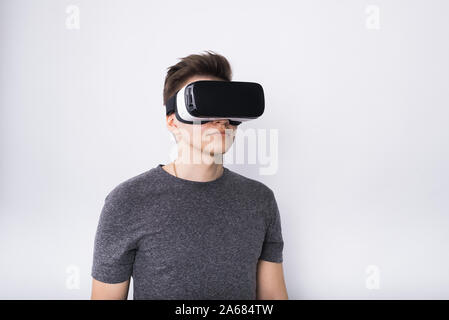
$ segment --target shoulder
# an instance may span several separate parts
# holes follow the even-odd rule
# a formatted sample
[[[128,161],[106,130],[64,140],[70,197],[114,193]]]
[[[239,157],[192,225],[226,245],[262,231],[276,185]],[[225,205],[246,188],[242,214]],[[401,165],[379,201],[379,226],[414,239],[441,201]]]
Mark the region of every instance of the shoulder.
[[[134,201],[146,195],[153,187],[157,185],[155,171],[154,173],[154,168],[126,179],[116,185],[106,196],[105,201],[109,203],[116,204],[118,203],[123,204],[132,201]]]
[[[228,169],[231,177],[231,183],[235,188],[241,192],[246,193],[250,192],[251,193],[260,200],[266,200],[271,201],[274,197],[274,193],[272,189],[262,182],[242,175],[234,171]]]

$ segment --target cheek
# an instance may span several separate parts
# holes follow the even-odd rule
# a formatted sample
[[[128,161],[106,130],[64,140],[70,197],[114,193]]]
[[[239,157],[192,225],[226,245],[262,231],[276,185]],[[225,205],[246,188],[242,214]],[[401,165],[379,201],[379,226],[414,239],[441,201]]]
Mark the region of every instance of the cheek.
[[[186,134],[186,139],[189,139],[190,143],[196,145],[203,145],[210,142],[212,137],[211,136],[207,136],[208,133],[204,128],[192,126],[185,130]]]
[[[208,143],[212,141],[213,141],[214,137],[212,135],[208,135],[215,132],[216,132],[215,129],[210,128],[206,126],[202,126],[201,129],[201,139],[202,143]]]
[[[212,143],[214,140],[214,136],[210,135],[207,135],[206,131],[205,133],[204,131],[202,135],[201,142],[204,146],[205,145]]]
[[[190,138],[191,140],[192,134],[191,130],[184,128],[181,129],[182,136],[184,141],[188,141]]]
[[[209,135],[207,134],[215,133],[217,129],[203,125],[200,132],[201,136],[193,136],[193,129],[192,131],[192,135],[195,146],[196,145],[202,144],[204,146],[210,144],[223,143],[223,141],[226,141],[226,143],[234,141],[236,130],[236,126],[232,126],[228,128],[228,131],[232,129],[231,136],[227,137],[226,140],[222,140],[221,136],[213,135]]]

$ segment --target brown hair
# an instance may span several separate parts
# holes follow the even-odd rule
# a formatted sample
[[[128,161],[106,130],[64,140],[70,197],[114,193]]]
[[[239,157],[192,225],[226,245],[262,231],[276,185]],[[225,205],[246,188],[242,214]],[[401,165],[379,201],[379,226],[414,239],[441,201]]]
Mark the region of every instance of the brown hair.
[[[181,58],[181,61],[174,65],[167,68],[167,73],[164,84],[163,95],[163,102],[165,106],[168,99],[179,90],[186,80],[195,75],[203,75],[215,77],[225,81],[231,81],[232,77],[232,69],[227,59],[223,56],[210,50],[203,54],[194,54]]]

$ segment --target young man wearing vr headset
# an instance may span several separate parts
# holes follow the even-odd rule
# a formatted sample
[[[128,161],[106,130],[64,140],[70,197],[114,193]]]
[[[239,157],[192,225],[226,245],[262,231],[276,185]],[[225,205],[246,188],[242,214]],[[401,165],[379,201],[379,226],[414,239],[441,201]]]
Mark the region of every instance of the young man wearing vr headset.
[[[257,118],[263,111],[263,92],[260,84],[231,82],[231,67],[225,57],[209,51],[204,54],[195,54],[182,58],[180,62],[168,69],[163,92],[167,127],[175,137],[178,147],[178,158],[169,164],[159,164],[155,167],[118,185],[107,195],[96,233],[92,271],[92,299],[127,299],[130,280],[133,276],[134,299],[288,299],[283,273],[283,241],[280,216],[273,191],[262,183],[245,177],[222,166],[223,155],[233,143],[237,127],[241,122]],[[237,106],[243,100],[245,105]],[[232,103],[233,107],[228,107],[227,103]]]

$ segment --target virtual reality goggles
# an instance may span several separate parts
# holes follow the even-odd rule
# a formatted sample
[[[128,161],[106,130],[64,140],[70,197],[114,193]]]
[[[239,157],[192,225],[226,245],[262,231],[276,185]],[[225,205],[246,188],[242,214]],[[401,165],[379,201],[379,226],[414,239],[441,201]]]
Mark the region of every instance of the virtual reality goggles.
[[[261,116],[264,111],[264,93],[261,85],[253,82],[223,81],[202,80],[191,83],[183,87],[167,100],[166,107],[166,116],[174,112],[177,119],[183,123],[194,124],[201,124],[220,119],[228,119],[231,125],[239,125],[241,122],[255,119]]]

